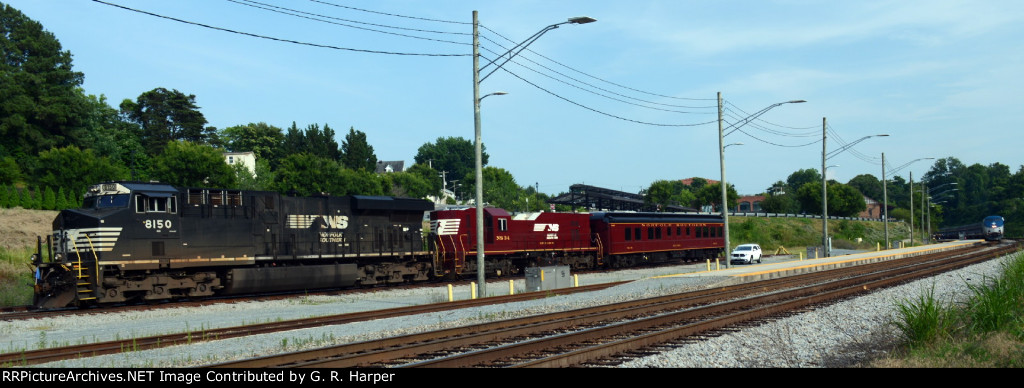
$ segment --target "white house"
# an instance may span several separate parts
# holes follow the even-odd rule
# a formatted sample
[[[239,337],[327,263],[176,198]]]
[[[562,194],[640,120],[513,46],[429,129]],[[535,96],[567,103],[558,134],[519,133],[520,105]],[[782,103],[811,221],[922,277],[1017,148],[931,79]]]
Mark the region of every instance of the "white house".
[[[250,151],[251,152],[224,152],[225,160],[228,165],[242,164],[253,174],[251,175],[256,176],[255,169],[255,157],[254,153]]]

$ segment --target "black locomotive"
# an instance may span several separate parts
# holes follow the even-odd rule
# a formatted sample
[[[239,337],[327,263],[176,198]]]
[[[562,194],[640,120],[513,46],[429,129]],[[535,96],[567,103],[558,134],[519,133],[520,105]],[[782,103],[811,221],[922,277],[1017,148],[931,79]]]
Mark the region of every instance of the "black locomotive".
[[[43,309],[144,300],[153,300],[419,281],[433,277],[433,264],[422,233],[424,212],[434,208],[427,200],[374,196],[332,196],[290,197],[271,192],[178,187],[160,183],[110,182],[92,186],[85,195],[83,208],[63,210],[55,220],[46,250],[40,248],[33,258],[35,273],[35,305]]]

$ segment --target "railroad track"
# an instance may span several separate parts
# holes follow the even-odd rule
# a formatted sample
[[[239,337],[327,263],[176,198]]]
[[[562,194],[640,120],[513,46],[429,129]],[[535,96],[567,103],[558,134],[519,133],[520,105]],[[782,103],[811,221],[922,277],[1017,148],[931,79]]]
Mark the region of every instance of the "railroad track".
[[[648,352],[651,347],[690,338],[748,322],[765,319],[847,297],[990,259],[1014,250],[1016,246],[1005,245],[1000,247],[969,248],[845,268],[662,297],[470,326],[216,364],[209,367],[247,368],[265,367],[557,367],[603,365]]]
[[[617,285],[624,282],[613,282],[547,291],[524,293],[519,294],[395,308],[293,320],[215,329],[207,329],[171,334],[50,348],[0,354],[0,366],[13,366],[32,365],[68,359],[151,349],[177,345],[197,343],[203,341],[232,338],[313,327],[341,324],[352,322],[377,319],[494,304],[507,303],[523,300],[528,300],[552,296],[599,290]]]

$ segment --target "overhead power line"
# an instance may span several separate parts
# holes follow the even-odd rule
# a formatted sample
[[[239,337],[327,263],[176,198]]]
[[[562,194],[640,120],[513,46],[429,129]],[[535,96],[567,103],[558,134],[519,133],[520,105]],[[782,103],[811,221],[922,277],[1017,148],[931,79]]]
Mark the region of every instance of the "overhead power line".
[[[360,49],[323,44],[298,41],[290,39],[281,38],[234,30],[181,19],[132,8],[99,0],[93,0],[94,2],[126,10],[151,16],[220,31],[264,39],[295,44],[316,47],[347,51],[379,54],[409,56],[457,57],[471,56],[471,54],[457,54],[423,53],[397,52],[378,50]]]

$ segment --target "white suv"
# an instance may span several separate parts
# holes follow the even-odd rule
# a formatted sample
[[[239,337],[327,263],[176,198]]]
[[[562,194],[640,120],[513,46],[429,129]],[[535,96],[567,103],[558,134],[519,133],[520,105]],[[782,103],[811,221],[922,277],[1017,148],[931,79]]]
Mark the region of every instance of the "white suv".
[[[749,264],[755,262],[761,263],[762,250],[758,244],[743,244],[736,247],[731,253],[730,263],[734,264],[741,263],[745,263]]]

